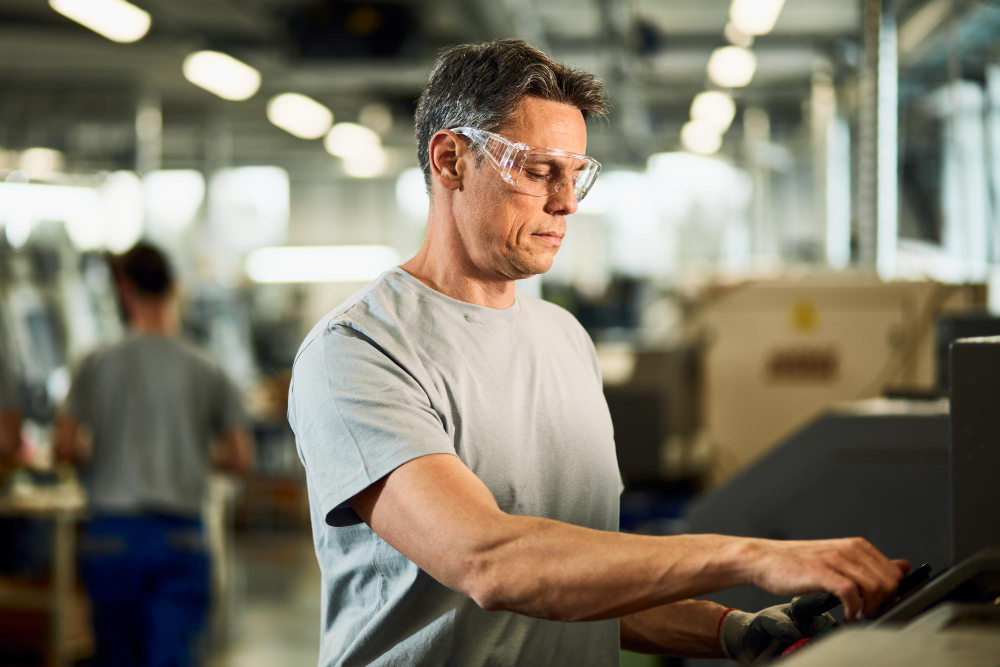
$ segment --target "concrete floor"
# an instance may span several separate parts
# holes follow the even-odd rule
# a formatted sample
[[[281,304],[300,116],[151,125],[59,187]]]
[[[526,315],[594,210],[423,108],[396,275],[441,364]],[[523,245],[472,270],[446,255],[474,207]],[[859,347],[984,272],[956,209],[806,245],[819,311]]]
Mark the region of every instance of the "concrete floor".
[[[233,547],[233,584],[228,606],[229,614],[223,635],[228,641],[210,658],[209,667],[273,667],[277,665],[292,667],[316,665],[318,660],[320,617],[320,575],[309,534],[284,531],[237,535]]]

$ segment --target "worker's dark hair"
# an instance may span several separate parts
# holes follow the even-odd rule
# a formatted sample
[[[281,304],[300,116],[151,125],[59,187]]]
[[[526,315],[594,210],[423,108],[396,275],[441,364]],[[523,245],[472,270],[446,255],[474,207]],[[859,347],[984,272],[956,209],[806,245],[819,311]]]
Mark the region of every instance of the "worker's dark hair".
[[[463,126],[471,126],[490,131],[500,131],[513,122],[517,104],[526,95],[572,105],[580,109],[585,117],[604,117],[608,107],[603,82],[591,73],[568,68],[522,40],[504,39],[489,42],[457,46],[443,51],[437,60],[418,102],[415,118],[418,158],[429,192],[431,180],[429,145],[431,137],[440,130]]]
[[[140,242],[116,259],[117,272],[120,278],[128,282],[141,295],[151,297],[166,297],[174,285],[174,275],[168,259],[164,253],[153,245],[144,242]]]

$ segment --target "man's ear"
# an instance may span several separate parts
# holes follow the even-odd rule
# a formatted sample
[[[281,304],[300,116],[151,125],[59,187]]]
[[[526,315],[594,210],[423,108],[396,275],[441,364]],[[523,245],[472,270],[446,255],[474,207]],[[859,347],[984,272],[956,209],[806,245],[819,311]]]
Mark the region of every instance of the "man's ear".
[[[431,138],[429,145],[429,160],[432,178],[446,188],[452,190],[460,189],[465,166],[465,162],[462,158],[468,150],[466,144],[452,131],[444,129],[434,134]]]

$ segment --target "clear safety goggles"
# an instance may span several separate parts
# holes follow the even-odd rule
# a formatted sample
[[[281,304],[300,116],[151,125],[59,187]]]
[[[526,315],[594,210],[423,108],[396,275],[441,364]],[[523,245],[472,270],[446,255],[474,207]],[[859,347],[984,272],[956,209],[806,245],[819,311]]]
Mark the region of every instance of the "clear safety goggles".
[[[532,147],[520,142],[514,142],[499,134],[471,127],[450,128],[452,132],[469,138],[476,147],[480,149],[505,181],[524,193],[533,196],[552,196],[572,181],[576,200],[581,201],[589,191],[601,169],[601,164],[589,156],[573,153],[559,149]]]

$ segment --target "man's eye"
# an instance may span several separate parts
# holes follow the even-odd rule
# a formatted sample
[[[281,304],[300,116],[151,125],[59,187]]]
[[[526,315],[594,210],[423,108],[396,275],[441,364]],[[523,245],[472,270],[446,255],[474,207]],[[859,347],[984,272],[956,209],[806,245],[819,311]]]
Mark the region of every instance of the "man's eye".
[[[525,174],[531,179],[541,181],[550,179],[551,173],[549,172],[541,172],[537,171],[525,170]]]

